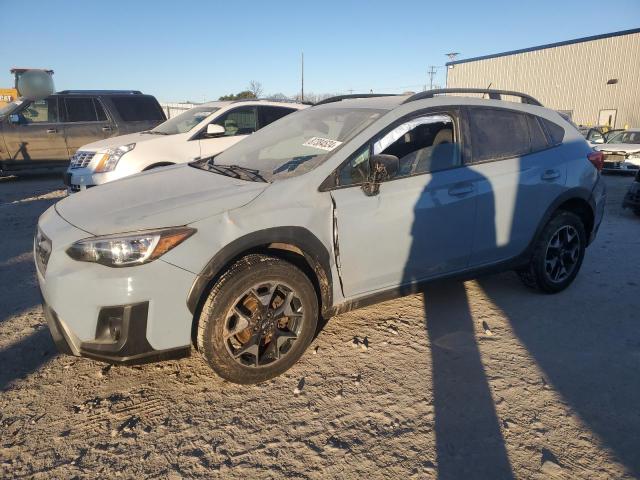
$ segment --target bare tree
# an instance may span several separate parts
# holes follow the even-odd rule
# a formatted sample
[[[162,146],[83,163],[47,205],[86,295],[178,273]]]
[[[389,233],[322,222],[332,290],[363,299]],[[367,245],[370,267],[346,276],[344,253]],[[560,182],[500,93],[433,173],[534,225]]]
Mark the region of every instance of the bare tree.
[[[259,98],[262,96],[263,90],[261,83],[257,81],[253,80],[249,83],[247,90],[251,91],[254,94],[255,98]]]
[[[267,95],[266,94],[266,98],[272,100],[278,100],[280,101],[289,99],[289,97],[282,93],[278,92],[279,93],[275,93]]]

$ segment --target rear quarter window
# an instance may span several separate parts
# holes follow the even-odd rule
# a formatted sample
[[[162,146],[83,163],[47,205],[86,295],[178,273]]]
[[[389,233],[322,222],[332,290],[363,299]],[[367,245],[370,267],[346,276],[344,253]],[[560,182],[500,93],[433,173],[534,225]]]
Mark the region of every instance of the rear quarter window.
[[[558,145],[562,143],[565,133],[564,128],[557,124],[546,119],[541,119],[543,125],[547,133],[549,141],[552,146]]]
[[[111,97],[111,100],[120,117],[125,121],[164,121],[165,117],[159,105],[155,99],[151,97],[138,96],[130,95],[132,96]]]

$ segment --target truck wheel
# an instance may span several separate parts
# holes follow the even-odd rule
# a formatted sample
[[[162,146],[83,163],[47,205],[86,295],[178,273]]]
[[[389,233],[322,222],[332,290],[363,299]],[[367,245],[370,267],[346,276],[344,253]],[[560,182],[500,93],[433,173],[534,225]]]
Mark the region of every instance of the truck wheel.
[[[517,272],[525,285],[546,293],[557,293],[568,287],[573,281],[578,273],[584,257],[586,245],[586,235],[584,226],[580,218],[571,212],[561,211],[554,216],[546,225],[536,243],[530,264]]]
[[[318,321],[318,301],[314,287],[307,276],[298,268],[285,260],[264,255],[252,254],[240,259],[219,279],[210,292],[201,312],[198,326],[197,347],[214,371],[223,378],[234,383],[245,384],[259,383],[280,375],[297,362],[313,339]]]

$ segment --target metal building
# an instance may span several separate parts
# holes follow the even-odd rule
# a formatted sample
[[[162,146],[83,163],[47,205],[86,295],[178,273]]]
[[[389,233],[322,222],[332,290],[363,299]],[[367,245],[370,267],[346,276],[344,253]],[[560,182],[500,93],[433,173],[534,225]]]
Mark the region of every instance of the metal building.
[[[608,125],[612,128],[640,127],[640,28],[622,31],[478,57],[447,62],[447,87],[487,87],[520,91],[532,95],[548,107],[569,114],[575,123],[585,125]]]

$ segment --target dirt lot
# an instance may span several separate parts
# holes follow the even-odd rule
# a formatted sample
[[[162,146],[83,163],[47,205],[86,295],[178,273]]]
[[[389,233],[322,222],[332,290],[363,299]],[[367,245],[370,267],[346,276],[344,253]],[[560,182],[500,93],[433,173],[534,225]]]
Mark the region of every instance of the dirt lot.
[[[336,478],[362,476],[373,478],[639,478],[640,474],[640,219],[619,207],[630,177],[607,177],[610,203],[598,240],[589,248],[581,274],[568,290],[554,297],[531,293],[510,273],[464,283],[447,283],[431,287],[427,292],[333,318],[298,365],[283,376],[260,386],[241,387],[218,380],[197,355],[182,360],[131,367],[119,367],[57,354],[42,316],[32,262],[31,246],[34,227],[41,212],[63,195],[57,178],[0,179],[0,477],[71,478],[180,478],[184,477],[265,478]]]

